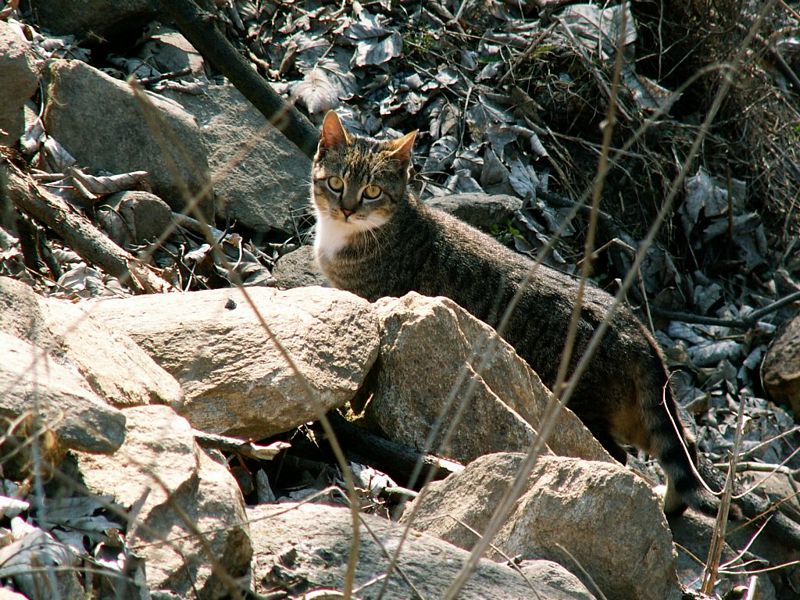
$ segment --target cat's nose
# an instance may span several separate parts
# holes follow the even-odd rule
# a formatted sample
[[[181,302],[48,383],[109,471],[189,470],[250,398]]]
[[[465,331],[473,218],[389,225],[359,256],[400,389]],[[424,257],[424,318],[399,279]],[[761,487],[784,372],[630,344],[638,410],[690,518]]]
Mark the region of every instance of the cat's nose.
[[[346,220],[352,215],[353,215],[355,211],[343,208],[341,208],[341,211],[344,216]]]

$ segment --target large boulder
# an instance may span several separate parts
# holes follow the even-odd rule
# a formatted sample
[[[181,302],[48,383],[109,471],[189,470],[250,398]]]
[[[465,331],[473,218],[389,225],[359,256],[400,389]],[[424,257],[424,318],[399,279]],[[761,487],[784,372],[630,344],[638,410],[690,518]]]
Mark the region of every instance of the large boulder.
[[[45,29],[55,34],[64,35],[72,34],[91,43],[97,43],[140,28],[157,15],[158,5],[157,0],[30,0],[24,4],[30,7],[38,23]]]
[[[43,422],[24,421],[25,426],[19,433],[32,432],[42,425],[55,436],[53,447],[44,447],[56,459],[66,449],[76,449],[92,452],[114,452],[124,440],[125,416],[110,404],[121,406],[154,402],[179,404],[182,397],[178,382],[151,360],[129,337],[106,329],[71,303],[38,297],[29,286],[9,278],[0,277],[0,371],[0,413],[9,422],[25,415],[40,416]]]
[[[373,397],[366,409],[368,418],[386,437],[421,450],[440,452],[465,463],[484,454],[501,451],[525,451],[534,440],[544,409],[551,396],[536,374],[496,332],[447,298],[429,298],[413,292],[401,298],[384,298],[374,303],[381,330],[380,355],[365,392]],[[564,408],[559,415],[554,435],[547,442],[555,454],[598,460],[612,460],[572,411]],[[432,424],[442,424],[431,448],[425,448]],[[450,442],[445,445],[445,429],[454,427]]]
[[[22,434],[37,432],[41,426],[55,434],[55,447],[44,450],[51,450],[54,459],[65,449],[77,449],[93,452],[112,452],[123,443],[125,420],[124,416],[92,391],[86,381],[74,367],[23,339],[0,332],[0,391],[0,422],[4,431],[10,422],[21,419],[31,423],[23,428]],[[40,418],[41,424],[30,420]]]
[[[590,461],[564,457],[540,456],[510,516],[493,541],[494,547],[505,555],[549,559],[571,568],[579,564],[584,571],[574,571],[591,590],[592,580],[608,598],[638,600],[680,599],[672,538],[657,497],[645,483],[630,471],[615,463]],[[500,499],[516,476],[523,459],[523,454],[502,453],[479,458],[468,465],[465,470],[439,482],[431,483],[403,515],[402,521],[465,549],[471,549],[475,543],[477,534],[483,533]]]
[[[308,180],[311,167],[310,160],[278,130],[232,85],[209,85],[205,94],[199,95],[165,92],[165,95],[180,103],[197,121],[203,130],[202,142],[205,146],[213,178],[217,201],[217,213],[220,218],[229,219],[254,230],[265,231],[274,228],[289,232],[296,231],[299,218],[309,210],[309,195]]]
[[[271,592],[290,591],[293,595],[325,589],[341,590],[352,541],[352,523],[349,508],[322,505],[285,503],[277,505],[260,505],[247,510],[254,547],[253,569],[257,593],[267,595]],[[388,571],[389,556],[401,543],[404,528],[376,516],[363,513],[360,517],[360,542],[354,582],[358,597],[364,600],[376,598],[441,598],[465,562],[468,553],[431,536],[414,532],[406,538],[393,574],[385,581],[382,575]],[[540,600],[590,600],[594,598],[577,579],[561,567],[542,561],[534,561],[525,564],[522,572],[536,575],[525,580],[520,572],[484,559],[458,595],[459,599],[490,600],[507,600],[536,598]],[[384,583],[387,591],[380,595]]]
[[[429,206],[451,214],[475,227],[489,231],[493,225],[503,225],[514,217],[515,212],[523,207],[523,200],[514,196],[503,194],[462,193],[429,198],[424,202]]]
[[[185,402],[181,412],[197,428],[216,433],[261,438],[291,429],[349,401],[358,390],[377,356],[379,342],[377,326],[370,304],[352,294],[338,290],[313,287],[286,291],[263,288],[223,289],[177,294],[155,295],[96,301],[91,310],[113,327],[129,334],[163,367],[178,379],[185,393]],[[300,374],[286,362],[282,348],[292,359]],[[249,304],[248,297],[253,303],[258,315]],[[282,347],[271,340],[273,334]],[[261,324],[262,317],[271,333]]]
[[[109,457],[76,453],[78,471],[88,491],[101,496],[110,495],[115,503],[127,510],[134,508],[137,512],[126,533],[127,543],[146,559],[147,586],[152,590],[167,590],[181,597],[222,598],[230,592],[231,581],[239,580],[247,587],[250,582],[250,562],[252,551],[244,502],[235,480],[226,467],[211,460],[195,442],[190,424],[166,406],[126,408],[127,423],[125,444]]]
[[[130,338],[123,333],[106,327],[77,306],[67,301],[40,297],[27,284],[5,277],[0,277],[0,331],[27,340],[42,352],[46,353],[67,370],[71,370],[82,380],[81,387],[91,390],[97,398],[118,407],[154,403],[180,405],[183,397],[179,384],[171,375],[161,368]],[[22,357],[26,352],[19,346],[18,357]],[[58,379],[53,379],[53,384],[58,384]],[[10,360],[6,366],[12,367]]]
[[[30,43],[25,39],[8,23],[0,20],[0,80],[2,84],[0,88],[0,145],[13,146],[22,133],[24,127],[23,106],[36,90],[38,85],[38,69],[35,62],[35,57],[30,47]]]
[[[194,119],[178,104],[144,91],[145,101],[137,99],[129,84],[115,79],[80,61],[57,60],[50,63],[45,71],[47,101],[44,113],[44,126],[75,158],[81,166],[117,173],[141,170],[148,171],[152,190],[175,210],[182,210],[191,197],[208,190],[209,170],[201,133]],[[213,217],[213,199],[204,194],[199,207],[206,217]]]
[[[761,367],[761,374],[764,385],[772,398],[779,402],[783,402],[789,405],[794,413],[796,420],[800,420],[800,314],[786,323],[770,345]]]

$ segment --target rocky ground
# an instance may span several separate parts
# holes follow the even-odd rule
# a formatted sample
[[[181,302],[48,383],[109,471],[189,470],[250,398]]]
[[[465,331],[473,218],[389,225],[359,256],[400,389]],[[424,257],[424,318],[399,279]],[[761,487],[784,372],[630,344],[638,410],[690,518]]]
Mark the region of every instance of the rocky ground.
[[[0,402],[4,419],[0,597],[274,598],[289,597],[439,597],[453,591],[471,550],[534,442],[551,395],[538,378],[495,333],[449,301],[413,295],[371,303],[324,286],[311,258],[307,143],[280,133],[227,78],[239,81],[227,62],[208,52],[191,27],[148,0],[75,3],[32,0],[0,7],[0,347]],[[552,2],[255,3],[239,0],[207,7],[218,30],[271,86],[316,123],[328,108],[337,108],[350,126],[368,135],[391,136],[419,127],[415,184],[426,201],[567,272],[578,272],[589,220],[585,204],[591,196],[610,98],[616,98],[617,119],[599,222],[594,281],[615,294],[640,251],[644,253],[627,297],[663,344],[683,406],[706,455],[723,465],[736,447],[742,484],[768,496],[798,522],[800,364],[798,183],[796,9],[779,2],[760,20],[760,3],[737,8],[732,29],[728,3],[707,23],[677,5],[657,16],[646,2],[631,8]],[[800,549],[770,531],[731,521],[718,559],[709,558],[715,521],[695,512],[667,522],[651,488],[662,476],[647,456],[632,456],[628,469],[614,462],[569,410],[564,412],[491,548],[460,589],[463,598],[674,598],[696,593],[717,563],[706,591],[718,597],[794,598],[800,591]],[[356,519],[360,538],[354,579],[346,577]],[[712,101],[726,86],[723,61],[734,63],[736,76],[720,106]],[[649,245],[647,229],[664,210],[667,220]],[[694,26],[694,45],[676,33]]]

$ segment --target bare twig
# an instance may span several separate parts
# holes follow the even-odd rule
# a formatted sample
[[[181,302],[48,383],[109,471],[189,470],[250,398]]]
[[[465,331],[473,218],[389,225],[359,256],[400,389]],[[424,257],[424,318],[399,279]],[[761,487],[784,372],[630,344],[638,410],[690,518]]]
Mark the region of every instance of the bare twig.
[[[0,189],[21,209],[46,225],[62,238],[76,253],[88,263],[98,264],[107,272],[138,293],[166,292],[173,287],[153,269],[114,243],[87,219],[70,208],[65,202],[36,183],[30,176],[23,172],[4,156],[0,154]]]

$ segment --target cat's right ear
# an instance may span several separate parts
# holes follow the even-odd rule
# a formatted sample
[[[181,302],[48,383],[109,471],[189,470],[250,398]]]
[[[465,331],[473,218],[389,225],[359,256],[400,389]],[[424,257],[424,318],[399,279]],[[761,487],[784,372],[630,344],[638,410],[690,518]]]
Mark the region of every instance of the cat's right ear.
[[[351,139],[344,127],[339,117],[335,111],[332,110],[327,112],[323,121],[317,153],[319,156],[323,155],[326,151],[338,146],[351,144]]]

